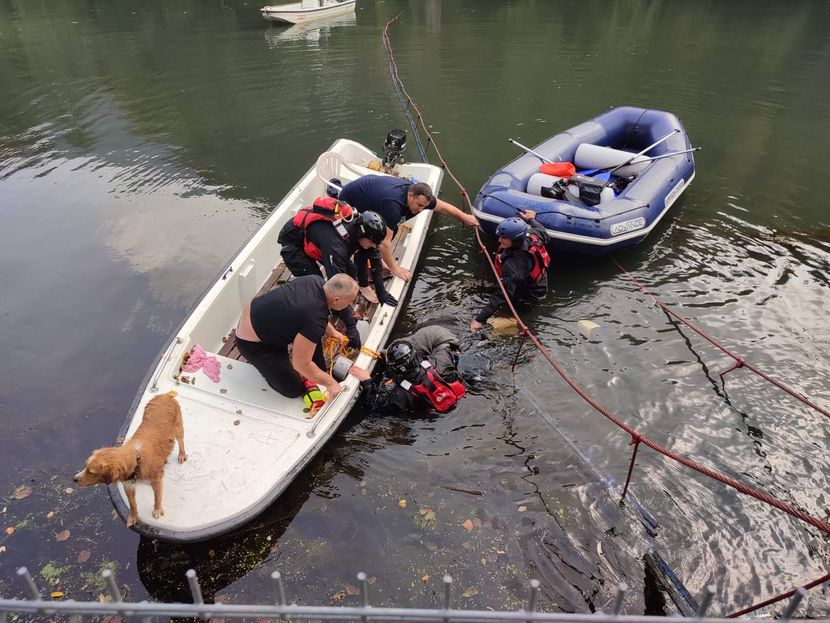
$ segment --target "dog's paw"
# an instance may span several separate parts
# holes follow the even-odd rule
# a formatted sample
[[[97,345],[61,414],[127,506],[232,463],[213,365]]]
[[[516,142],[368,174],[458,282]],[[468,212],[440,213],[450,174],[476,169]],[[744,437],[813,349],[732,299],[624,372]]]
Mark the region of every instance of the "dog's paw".
[[[187,454],[184,454],[182,453],[178,455],[178,461],[180,464],[185,462],[186,461],[188,457]]]
[[[152,516],[157,519],[161,516],[163,516],[164,512],[163,508],[157,508],[152,511]]]
[[[137,520],[137,515],[131,515],[133,514],[129,515],[126,522],[126,527],[130,527],[134,526]]]

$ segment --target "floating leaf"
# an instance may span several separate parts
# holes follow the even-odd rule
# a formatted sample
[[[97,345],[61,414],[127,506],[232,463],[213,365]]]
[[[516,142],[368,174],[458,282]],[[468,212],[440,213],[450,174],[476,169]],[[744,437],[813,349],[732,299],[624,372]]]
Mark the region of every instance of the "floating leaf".
[[[472,531],[474,527],[473,522],[469,519],[467,519],[462,525],[468,532],[472,532]]]
[[[0,546],[0,553],[5,553],[7,549],[6,546]]]
[[[56,539],[58,542],[62,542],[68,540],[70,536],[71,532],[67,529],[60,532],[56,535]]]
[[[377,580],[376,576],[371,576],[367,578],[367,582],[369,585],[373,585]]]
[[[81,563],[86,562],[91,557],[91,553],[90,550],[83,550],[78,553],[77,559],[76,557],[76,562]]]
[[[15,528],[13,527],[7,527],[6,529],[6,533],[7,535],[11,535],[15,532]]]
[[[65,594],[61,591],[52,591],[50,595],[51,598],[63,598]]]
[[[430,578],[431,577],[427,574],[426,574],[422,577],[422,581],[424,582],[428,582]]]
[[[406,500],[404,499],[400,499],[398,505],[402,508],[406,508],[407,504]]]
[[[345,589],[346,594],[352,596],[356,596],[360,594],[360,592],[358,588],[352,585],[347,585],[346,584]]]
[[[47,519],[52,519],[50,518],[54,517],[55,513],[54,511],[51,511],[46,514]]]
[[[527,511],[527,507],[523,505],[521,506],[519,506],[517,510],[519,512],[523,512]]]
[[[462,593],[462,597],[469,597],[474,596],[479,594],[479,590],[475,587],[469,587]]]
[[[71,487],[67,487],[65,490],[65,493],[70,494],[74,493],[75,490]]]
[[[12,499],[19,500],[23,499],[29,496],[32,492],[32,488],[25,485],[21,485],[14,490],[12,497]]]

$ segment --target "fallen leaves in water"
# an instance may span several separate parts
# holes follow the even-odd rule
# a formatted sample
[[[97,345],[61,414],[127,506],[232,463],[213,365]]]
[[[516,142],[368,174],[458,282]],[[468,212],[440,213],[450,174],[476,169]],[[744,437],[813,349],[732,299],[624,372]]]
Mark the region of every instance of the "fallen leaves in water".
[[[19,500],[23,499],[29,496],[32,492],[32,488],[30,486],[22,485],[15,489],[12,495],[12,499]]]
[[[51,519],[53,516],[54,518],[55,512],[53,511],[49,511],[46,516],[48,518],[46,519]]]
[[[426,508],[421,508],[419,511],[418,523],[419,527],[424,528],[434,526],[436,517],[435,512],[430,509]]]
[[[87,561],[91,557],[91,553],[90,550],[83,550],[78,553],[76,560],[77,563],[83,563]]]
[[[64,597],[64,593],[61,591],[54,591],[50,593],[50,597],[55,599]]]
[[[15,532],[15,528],[13,527],[7,527],[6,530],[5,529],[7,535],[11,535]]]
[[[5,553],[7,550],[6,546],[0,546],[0,553]]]
[[[406,500],[404,499],[400,499],[398,503],[399,507],[404,508],[406,508],[407,504]]]
[[[474,526],[473,522],[469,519],[467,519],[462,525],[467,531],[468,533],[473,531]]]
[[[75,490],[71,487],[67,487],[65,490],[65,493],[70,494],[74,493]]]
[[[351,585],[346,585],[345,590],[346,594],[352,596],[356,596],[360,594],[360,593],[359,589],[355,586]]]
[[[56,535],[56,539],[58,542],[62,542],[68,540],[71,534],[70,530],[67,529],[60,532]]]
[[[462,593],[462,597],[471,597],[479,594],[480,590],[475,587],[469,587]]]
[[[525,512],[527,511],[527,507],[523,505],[521,506],[519,506],[517,510],[519,512]]]
[[[430,578],[431,577],[427,574],[423,576],[422,579],[423,582],[428,582]]]

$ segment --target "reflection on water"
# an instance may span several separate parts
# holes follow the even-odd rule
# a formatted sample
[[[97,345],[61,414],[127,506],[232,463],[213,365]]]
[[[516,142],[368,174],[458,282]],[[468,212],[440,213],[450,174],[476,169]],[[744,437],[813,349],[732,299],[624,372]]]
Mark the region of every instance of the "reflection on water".
[[[321,38],[327,38],[332,35],[334,30],[340,27],[356,25],[357,21],[355,13],[351,13],[324,20],[316,20],[312,22],[292,25],[285,28],[276,26],[263,33],[270,49],[278,47],[283,41],[306,41],[312,44],[320,42]]]
[[[195,566],[209,595],[234,601],[270,592],[269,572],[281,569],[297,602],[318,602],[323,589],[332,603],[354,603],[353,573],[366,570],[378,604],[438,605],[442,574],[454,575],[461,607],[516,607],[525,598],[527,577],[543,579],[543,609],[583,611],[604,607],[617,580],[632,586],[627,612],[643,612],[648,591],[639,557],[649,542],[635,516],[609,502],[596,473],[622,480],[628,468],[629,440],[583,403],[527,345],[510,374],[517,341],[489,334],[471,335],[466,326],[487,293],[471,232],[438,215],[396,335],[430,322],[450,323],[469,353],[492,362],[492,373],[450,417],[401,420],[357,413],[276,503],[246,528],[217,541],[179,548],[142,540],[115,521],[105,491],[73,489],[71,479],[91,449],[111,444],[137,388],[164,342],[229,258],[323,150],[341,135],[378,148],[387,130],[407,124],[389,81],[380,33],[388,18],[402,14],[392,32],[400,74],[441,142],[441,150],[470,192],[516,154],[506,136],[531,145],[617,104],[649,106],[676,112],[702,150],[696,180],[646,242],[615,258],[652,291],[729,347],[821,404],[830,404],[830,328],[826,319],[830,247],[820,181],[830,156],[830,127],[820,122],[826,115],[830,25],[824,3],[728,2],[506,3],[499,0],[404,0],[358,4],[357,14],[291,28],[271,27],[250,3],[70,1],[50,6],[11,0],[0,9],[0,282],[8,284],[0,305],[0,340],[7,355],[0,371],[0,490],[32,486],[31,496],[6,502],[0,560],[0,593],[22,595],[8,580],[23,563],[71,597],[96,599],[101,589],[88,579],[103,565],[114,566],[134,598],[189,598],[181,570]],[[525,318],[572,376],[613,412],[660,443],[819,516],[830,506],[830,431],[822,418],[742,369],[718,378],[732,361],[658,310],[610,261],[555,257],[548,299]],[[829,554],[824,536],[642,450],[634,474],[633,491],[660,523],[654,543],[694,594],[713,582],[719,614],[806,582],[822,573]],[[587,468],[548,424],[551,418],[569,432],[595,469]],[[827,613],[828,597],[813,592],[808,613]],[[599,325],[587,338],[578,329],[581,319]],[[66,528],[72,538],[56,543],[53,535]],[[446,181],[444,198],[459,200]]]

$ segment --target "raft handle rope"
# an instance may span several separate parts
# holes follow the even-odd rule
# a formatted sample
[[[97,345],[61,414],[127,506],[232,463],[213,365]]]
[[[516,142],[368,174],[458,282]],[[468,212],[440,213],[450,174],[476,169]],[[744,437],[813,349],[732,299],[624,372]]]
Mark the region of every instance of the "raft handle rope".
[[[496,279],[497,286],[501,289],[511,313],[519,326],[522,339],[526,336],[565,382],[589,405],[631,436],[635,454],[641,443],[662,455],[691,469],[720,482],[746,495],[751,496],[800,520],[818,529],[825,534],[830,534],[830,524],[811,515],[764,492],[755,490],[740,482],[720,474],[670,450],[649,439],[623,422],[593,398],[573,380],[523,322],[502,283]],[[383,39],[387,54],[390,73],[401,104],[414,131],[419,152],[424,161],[428,161],[425,149],[418,138],[417,127],[409,109],[415,110],[419,126],[427,137],[427,148],[432,145],[442,168],[459,190],[463,205],[472,212],[472,204],[467,191],[452,171],[440,151],[424,121],[423,117],[400,79],[388,31],[399,15],[388,21],[383,30]],[[496,274],[495,266],[482,239],[480,230],[476,228],[476,239],[494,275]],[[632,459],[626,485],[627,489],[634,463]],[[816,585],[828,580],[830,575],[814,581]],[[764,605],[775,602],[767,600]]]

